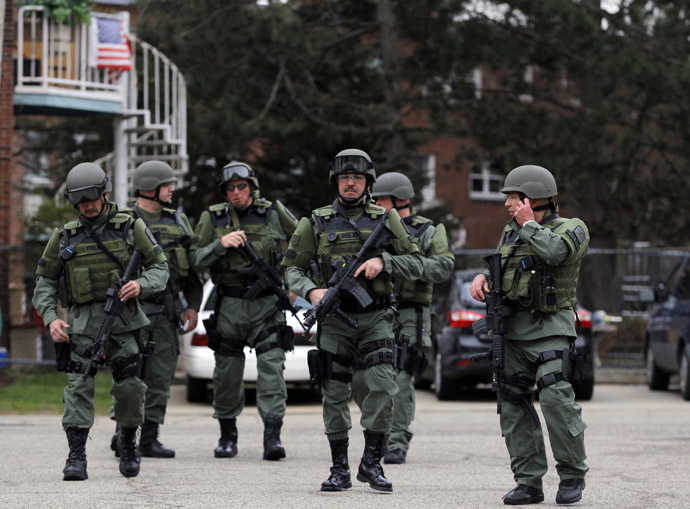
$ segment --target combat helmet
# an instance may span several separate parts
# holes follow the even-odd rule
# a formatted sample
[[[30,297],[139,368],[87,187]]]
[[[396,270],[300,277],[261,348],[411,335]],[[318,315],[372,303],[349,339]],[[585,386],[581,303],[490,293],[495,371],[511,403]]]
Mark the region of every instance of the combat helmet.
[[[238,179],[250,181],[256,191],[260,189],[260,188],[258,179],[253,169],[246,163],[233,160],[223,167],[217,180],[219,191],[222,197],[225,197],[225,190],[227,183],[233,180],[238,180]]]
[[[102,196],[109,191],[109,179],[101,167],[93,163],[81,163],[72,168],[67,176],[64,195],[76,209],[80,203],[97,201]]]
[[[411,182],[407,176],[398,172],[389,172],[379,176],[372,188],[372,197],[383,196],[390,196],[399,200],[408,200],[414,197],[415,193]]]
[[[133,186],[137,197],[157,202],[163,206],[170,205],[170,202],[165,202],[160,199],[160,187],[166,184],[174,184],[177,180],[172,169],[167,163],[157,160],[149,160],[139,165],[135,170],[133,174]],[[142,195],[139,191],[155,191],[154,197]]]
[[[147,190],[154,190],[165,184],[175,183],[177,180],[171,167],[165,162],[157,160],[151,160],[143,163],[136,168],[133,174],[133,184],[135,191]]]
[[[376,177],[375,166],[370,157],[366,152],[358,149],[346,149],[339,152],[329,164],[329,183],[334,184],[338,175],[345,173],[355,173],[367,175],[367,179],[369,186],[376,181]]]
[[[505,194],[513,193],[518,193],[530,199],[542,199],[551,198],[558,194],[556,182],[552,174],[546,169],[540,166],[532,165],[524,165],[515,168],[507,175],[501,192]]]

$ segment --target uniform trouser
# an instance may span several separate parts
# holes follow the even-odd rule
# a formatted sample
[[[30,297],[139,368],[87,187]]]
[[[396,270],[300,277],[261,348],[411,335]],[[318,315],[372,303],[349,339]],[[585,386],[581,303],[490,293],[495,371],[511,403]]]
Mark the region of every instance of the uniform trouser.
[[[178,359],[178,332],[163,314],[148,316],[151,323],[141,330],[141,338],[145,345],[150,340],[155,341],[155,348],[151,359],[149,359],[148,371],[145,381],[147,388],[145,398],[145,420],[159,424],[163,424],[170,393],[170,388],[173,382]],[[109,417],[115,420],[114,406],[109,409]],[[112,405],[115,405],[115,398]]]
[[[266,329],[285,324],[285,316],[281,311],[264,320],[265,315],[276,306],[277,297],[268,296],[249,301],[232,297],[223,297],[217,328],[223,338],[223,344],[243,341],[251,347],[255,348],[268,343],[277,342],[276,332],[257,342],[256,337]],[[262,420],[269,418],[284,418],[286,408],[287,392],[283,375],[285,359],[285,351],[277,346],[257,356],[257,409]],[[214,418],[221,419],[235,418],[241,414],[245,401],[245,393],[243,380],[245,361],[243,356],[229,356],[215,352],[214,385]]]
[[[354,330],[334,316],[328,317],[320,326],[320,345],[322,349],[335,354],[352,358],[365,358],[364,353],[372,341],[393,339],[393,312],[388,309],[366,313],[348,314],[359,323],[358,329]],[[395,383],[395,370],[390,362],[370,366],[359,373],[361,384],[364,388],[360,406],[362,413],[360,423],[364,429],[376,433],[390,433],[393,399],[398,389]],[[351,397],[351,384],[327,378],[322,385],[324,426],[329,440],[337,440],[347,438],[351,423],[349,404]],[[352,368],[333,362],[332,371],[340,373],[352,373]],[[369,353],[391,352],[391,349],[381,348]]]
[[[540,405],[549,434],[550,443],[558,474],[561,480],[572,478],[583,478],[588,470],[585,460],[584,433],[586,426],[581,417],[581,407],[574,400],[574,392],[569,381],[562,380],[541,390],[539,397]],[[502,400],[501,427],[510,456],[512,469],[516,482],[541,489],[543,476],[547,471],[547,461],[542,430],[533,428],[531,420],[521,407]],[[562,360],[558,359],[542,364],[537,368],[535,362],[541,352],[553,350],[562,350],[569,347],[572,338],[561,336],[553,336],[535,340],[505,340],[505,375],[515,374],[522,378],[538,380],[544,375],[562,370]],[[515,386],[505,386],[510,390],[523,394],[529,394],[532,389],[521,389]]]
[[[68,384],[63,394],[64,410],[62,424],[64,429],[70,427],[90,429],[94,422],[94,404],[95,382],[94,378],[88,375],[84,381],[82,373],[68,373]],[[135,427],[141,425],[144,420],[144,396],[147,385],[135,375],[118,381],[113,381],[110,392],[114,400],[114,416],[118,423],[125,427]],[[111,366],[114,361],[132,356],[140,351],[133,332],[114,335],[108,342],[105,349],[106,365]],[[87,347],[93,343],[93,338],[72,333],[70,341],[78,345]],[[88,360],[71,351],[71,360],[75,362],[88,363]]]
[[[408,451],[410,442],[414,434],[410,426],[414,418],[416,404],[414,382],[414,377],[406,371],[400,371],[395,378],[395,382],[398,388],[393,400],[393,409],[391,429],[388,439],[387,448]],[[416,309],[412,308],[400,309],[399,319],[402,325],[401,333],[410,335],[409,345],[417,345],[417,329],[418,315]],[[353,399],[360,408],[365,392],[365,387],[362,381],[362,372],[358,370],[354,372],[352,385]],[[431,346],[430,335],[430,311],[428,307],[424,307],[422,311],[422,346]]]
[[[142,339],[146,342],[151,340],[155,342],[155,347],[146,379],[147,388],[145,402],[145,420],[157,423],[163,424],[170,393],[170,388],[173,382],[178,359],[178,332],[166,317],[162,315],[149,316],[151,324],[142,331]]]

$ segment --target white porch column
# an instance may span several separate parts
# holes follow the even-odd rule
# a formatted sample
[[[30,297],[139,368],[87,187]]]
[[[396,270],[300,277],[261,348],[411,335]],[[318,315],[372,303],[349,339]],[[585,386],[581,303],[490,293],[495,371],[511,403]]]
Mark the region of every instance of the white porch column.
[[[114,118],[114,153],[113,176],[113,193],[112,200],[121,207],[126,205],[128,193],[127,178],[128,163],[127,162],[128,155],[127,150],[127,134],[124,132],[128,124],[127,117],[117,114]]]

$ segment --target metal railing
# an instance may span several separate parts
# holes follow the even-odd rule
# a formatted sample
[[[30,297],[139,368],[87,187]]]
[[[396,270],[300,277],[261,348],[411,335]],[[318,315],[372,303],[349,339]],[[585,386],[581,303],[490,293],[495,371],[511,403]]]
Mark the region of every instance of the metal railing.
[[[90,26],[77,22],[58,23],[45,15],[43,6],[24,6],[18,9],[16,92],[26,94],[48,94],[84,99],[107,100],[120,106],[116,118],[120,118],[115,136],[114,151],[94,162],[107,163],[106,171],[113,179],[115,186],[113,193],[121,202],[123,197],[132,195],[131,175],[137,164],[150,159],[160,159],[170,164],[179,180],[188,172],[186,83],[183,75],[174,63],[161,51],[131,34],[126,34],[131,49],[132,71],[123,71],[97,68],[89,65],[91,47]],[[108,18],[121,20],[129,33],[129,13],[108,14],[92,12],[92,18]]]
[[[46,89],[50,88],[52,93],[67,94],[78,92],[87,93],[91,96],[112,99],[123,99],[122,84],[118,78],[118,72],[108,69],[99,69],[88,65],[90,40],[88,34],[89,26],[81,23],[56,23],[53,18],[46,17],[42,6],[23,6],[18,9],[17,38],[17,92],[35,93],[39,91],[36,87]],[[121,15],[99,14],[99,16],[122,19]]]

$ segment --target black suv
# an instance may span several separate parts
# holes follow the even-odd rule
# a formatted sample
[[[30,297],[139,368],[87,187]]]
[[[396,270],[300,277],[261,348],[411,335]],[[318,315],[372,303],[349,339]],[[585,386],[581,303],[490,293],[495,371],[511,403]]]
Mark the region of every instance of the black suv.
[[[455,271],[447,282],[435,286],[432,310],[432,347],[429,352],[430,362],[421,382],[420,387],[429,387],[433,381],[436,395],[441,400],[454,399],[461,391],[473,389],[478,383],[491,383],[491,373],[488,360],[471,362],[473,354],[487,352],[491,345],[491,340],[488,335],[474,336],[471,323],[485,316],[486,306],[471,297],[469,289],[473,278],[482,270],[476,269]],[[592,398],[594,383],[594,354],[591,313],[578,307],[579,322],[577,329],[576,349],[588,354],[584,381],[575,388],[576,399],[587,400]]]
[[[670,375],[679,374],[681,395],[685,401],[690,399],[690,256],[686,256],[674,269],[666,282],[657,286],[653,293],[643,292],[639,299],[644,302],[656,302],[647,326],[644,350],[647,384],[651,390],[664,390],[668,388]]]

